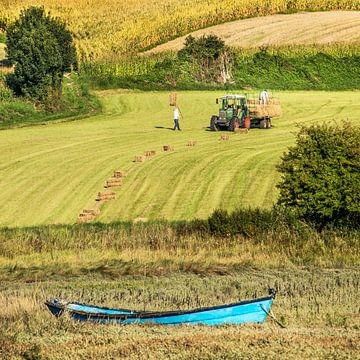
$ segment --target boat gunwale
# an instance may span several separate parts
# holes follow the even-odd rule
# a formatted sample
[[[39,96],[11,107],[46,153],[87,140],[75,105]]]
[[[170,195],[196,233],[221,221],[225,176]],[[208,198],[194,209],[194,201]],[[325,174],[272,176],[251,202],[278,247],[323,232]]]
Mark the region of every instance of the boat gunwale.
[[[124,320],[129,319],[137,319],[160,318],[170,316],[177,316],[190,314],[210,311],[223,309],[260,302],[266,301],[273,300],[274,296],[269,296],[250,300],[245,300],[240,302],[222,305],[218,305],[210,307],[205,307],[188,310],[184,310],[180,311],[177,310],[160,312],[152,311],[154,312],[129,312],[129,314],[114,314],[94,313],[90,313],[85,311],[68,309],[67,310],[66,305],[60,306],[54,304],[48,301],[44,302],[47,306],[49,305],[59,309],[68,311],[70,314],[84,316],[91,318],[114,319],[120,319]],[[113,309],[100,307],[96,308],[107,310],[115,310],[122,311],[119,309]],[[75,303],[79,305],[90,306],[84,304]],[[71,304],[76,304],[72,302]]]

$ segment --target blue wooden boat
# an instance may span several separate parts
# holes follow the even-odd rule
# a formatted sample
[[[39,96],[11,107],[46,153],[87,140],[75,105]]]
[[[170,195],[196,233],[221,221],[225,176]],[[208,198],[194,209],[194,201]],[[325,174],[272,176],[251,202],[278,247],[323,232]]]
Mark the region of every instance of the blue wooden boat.
[[[79,321],[88,321],[98,323],[116,323],[120,324],[145,323],[151,323],[169,325],[176,325],[185,324],[194,325],[198,324],[215,325],[232,324],[255,323],[263,323],[266,319],[271,307],[275,295],[275,291],[271,289],[270,296],[224,305],[194,309],[195,310],[154,312],[139,312],[126,309],[114,309],[89,305],[73,302],[62,302],[56,299],[44,302],[52,314],[59,316],[65,312],[69,314],[72,319]]]

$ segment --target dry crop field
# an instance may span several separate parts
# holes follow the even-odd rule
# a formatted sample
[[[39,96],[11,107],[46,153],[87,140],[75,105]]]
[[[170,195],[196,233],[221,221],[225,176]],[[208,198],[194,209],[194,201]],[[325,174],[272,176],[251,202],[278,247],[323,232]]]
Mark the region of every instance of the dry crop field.
[[[220,141],[220,134],[208,130],[210,116],[218,111],[214,98],[222,94],[218,92],[179,92],[178,96],[184,118],[180,123],[184,131],[176,132],[169,130],[173,126],[172,111],[168,104],[168,92],[135,92],[118,90],[99,92],[105,113],[89,118],[75,121],[4,130],[0,132],[0,189],[2,196],[0,215],[0,226],[29,226],[41,224],[74,223],[80,210],[94,207],[98,192],[103,191],[106,180],[112,176],[114,170],[123,170],[129,173],[121,186],[113,189],[117,197],[103,205],[98,220],[104,222],[120,220],[149,219],[181,219],[206,218],[216,208],[234,209],[239,206],[251,206],[270,207],[277,197],[276,184],[278,177],[275,167],[284,151],[293,143],[297,124],[308,124],[316,122],[348,120],[359,125],[360,113],[359,92],[277,92],[283,106],[283,116],[273,121],[275,128],[268,130],[253,129],[247,134],[229,134],[229,141]],[[143,162],[134,162],[136,155],[143,155],[148,150],[156,150],[156,155],[148,158]],[[175,151],[163,152],[163,145],[174,146]],[[187,146],[189,140],[196,140],[196,146]]]
[[[359,273],[355,270],[288,269],[266,271],[247,268],[238,273],[224,276],[214,275],[203,276],[175,274],[165,277],[130,276],[118,278],[110,278],[103,272],[78,278],[54,277],[44,281],[28,282],[26,274],[23,280],[14,282],[2,281],[0,287],[0,359],[87,359],[93,358],[110,359],[259,359],[359,359],[360,346],[358,340],[360,326],[358,305],[359,283]],[[178,326],[172,327],[149,325],[144,326],[134,325],[123,326],[76,323],[66,318],[56,319],[48,313],[43,304],[44,300],[51,297],[66,298],[111,306],[132,307],[138,309],[184,309],[236,301],[266,294],[267,286],[275,286],[279,292],[273,307],[274,314],[287,328],[282,329],[268,318],[264,326],[251,325],[210,327],[204,326]]]
[[[61,0],[57,1],[49,0],[0,0],[0,18],[8,18],[12,19],[18,15],[20,10],[32,5],[43,5],[55,15],[65,20],[75,35],[81,59],[111,60],[116,61],[121,56],[132,52],[149,48],[195,30],[230,21],[250,17],[254,17],[286,12],[302,11],[343,10],[360,10],[359,0],[295,0],[290,2],[286,0],[242,0],[236,1],[226,0],[220,2],[216,0],[158,0],[154,1],[142,0],[135,1],[131,0],[85,0],[75,1]],[[316,31],[318,25],[313,21],[309,30]],[[338,14],[339,22],[347,22],[346,15],[341,21],[342,15]],[[338,25],[341,30],[345,25]],[[352,23],[346,25],[351,29]],[[309,35],[311,41],[313,35]]]
[[[332,11],[330,12],[315,12],[292,14],[280,14],[241,20],[230,22],[200,30],[190,33],[195,37],[199,37],[203,35],[213,34],[218,36],[224,40],[227,45],[246,48],[250,47],[288,45],[303,45],[343,43],[352,44],[358,44],[360,41],[360,12],[356,11],[349,12],[341,11]],[[149,53],[154,53],[171,50],[179,50],[183,46],[186,35],[160,45],[149,51]]]

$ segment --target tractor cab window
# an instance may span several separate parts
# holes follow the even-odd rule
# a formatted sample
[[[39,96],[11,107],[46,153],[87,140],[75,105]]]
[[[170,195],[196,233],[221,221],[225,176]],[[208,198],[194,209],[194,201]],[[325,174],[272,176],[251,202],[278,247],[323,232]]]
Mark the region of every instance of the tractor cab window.
[[[227,99],[223,99],[222,102],[222,107],[225,111],[228,107],[228,100]]]

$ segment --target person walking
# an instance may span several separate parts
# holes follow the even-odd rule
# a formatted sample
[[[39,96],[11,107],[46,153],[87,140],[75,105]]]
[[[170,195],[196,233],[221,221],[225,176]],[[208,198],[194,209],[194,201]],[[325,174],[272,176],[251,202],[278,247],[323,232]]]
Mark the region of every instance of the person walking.
[[[175,105],[174,114],[174,130],[173,128],[174,132],[176,129],[181,130],[179,126],[180,111],[178,107],[176,106]]]

